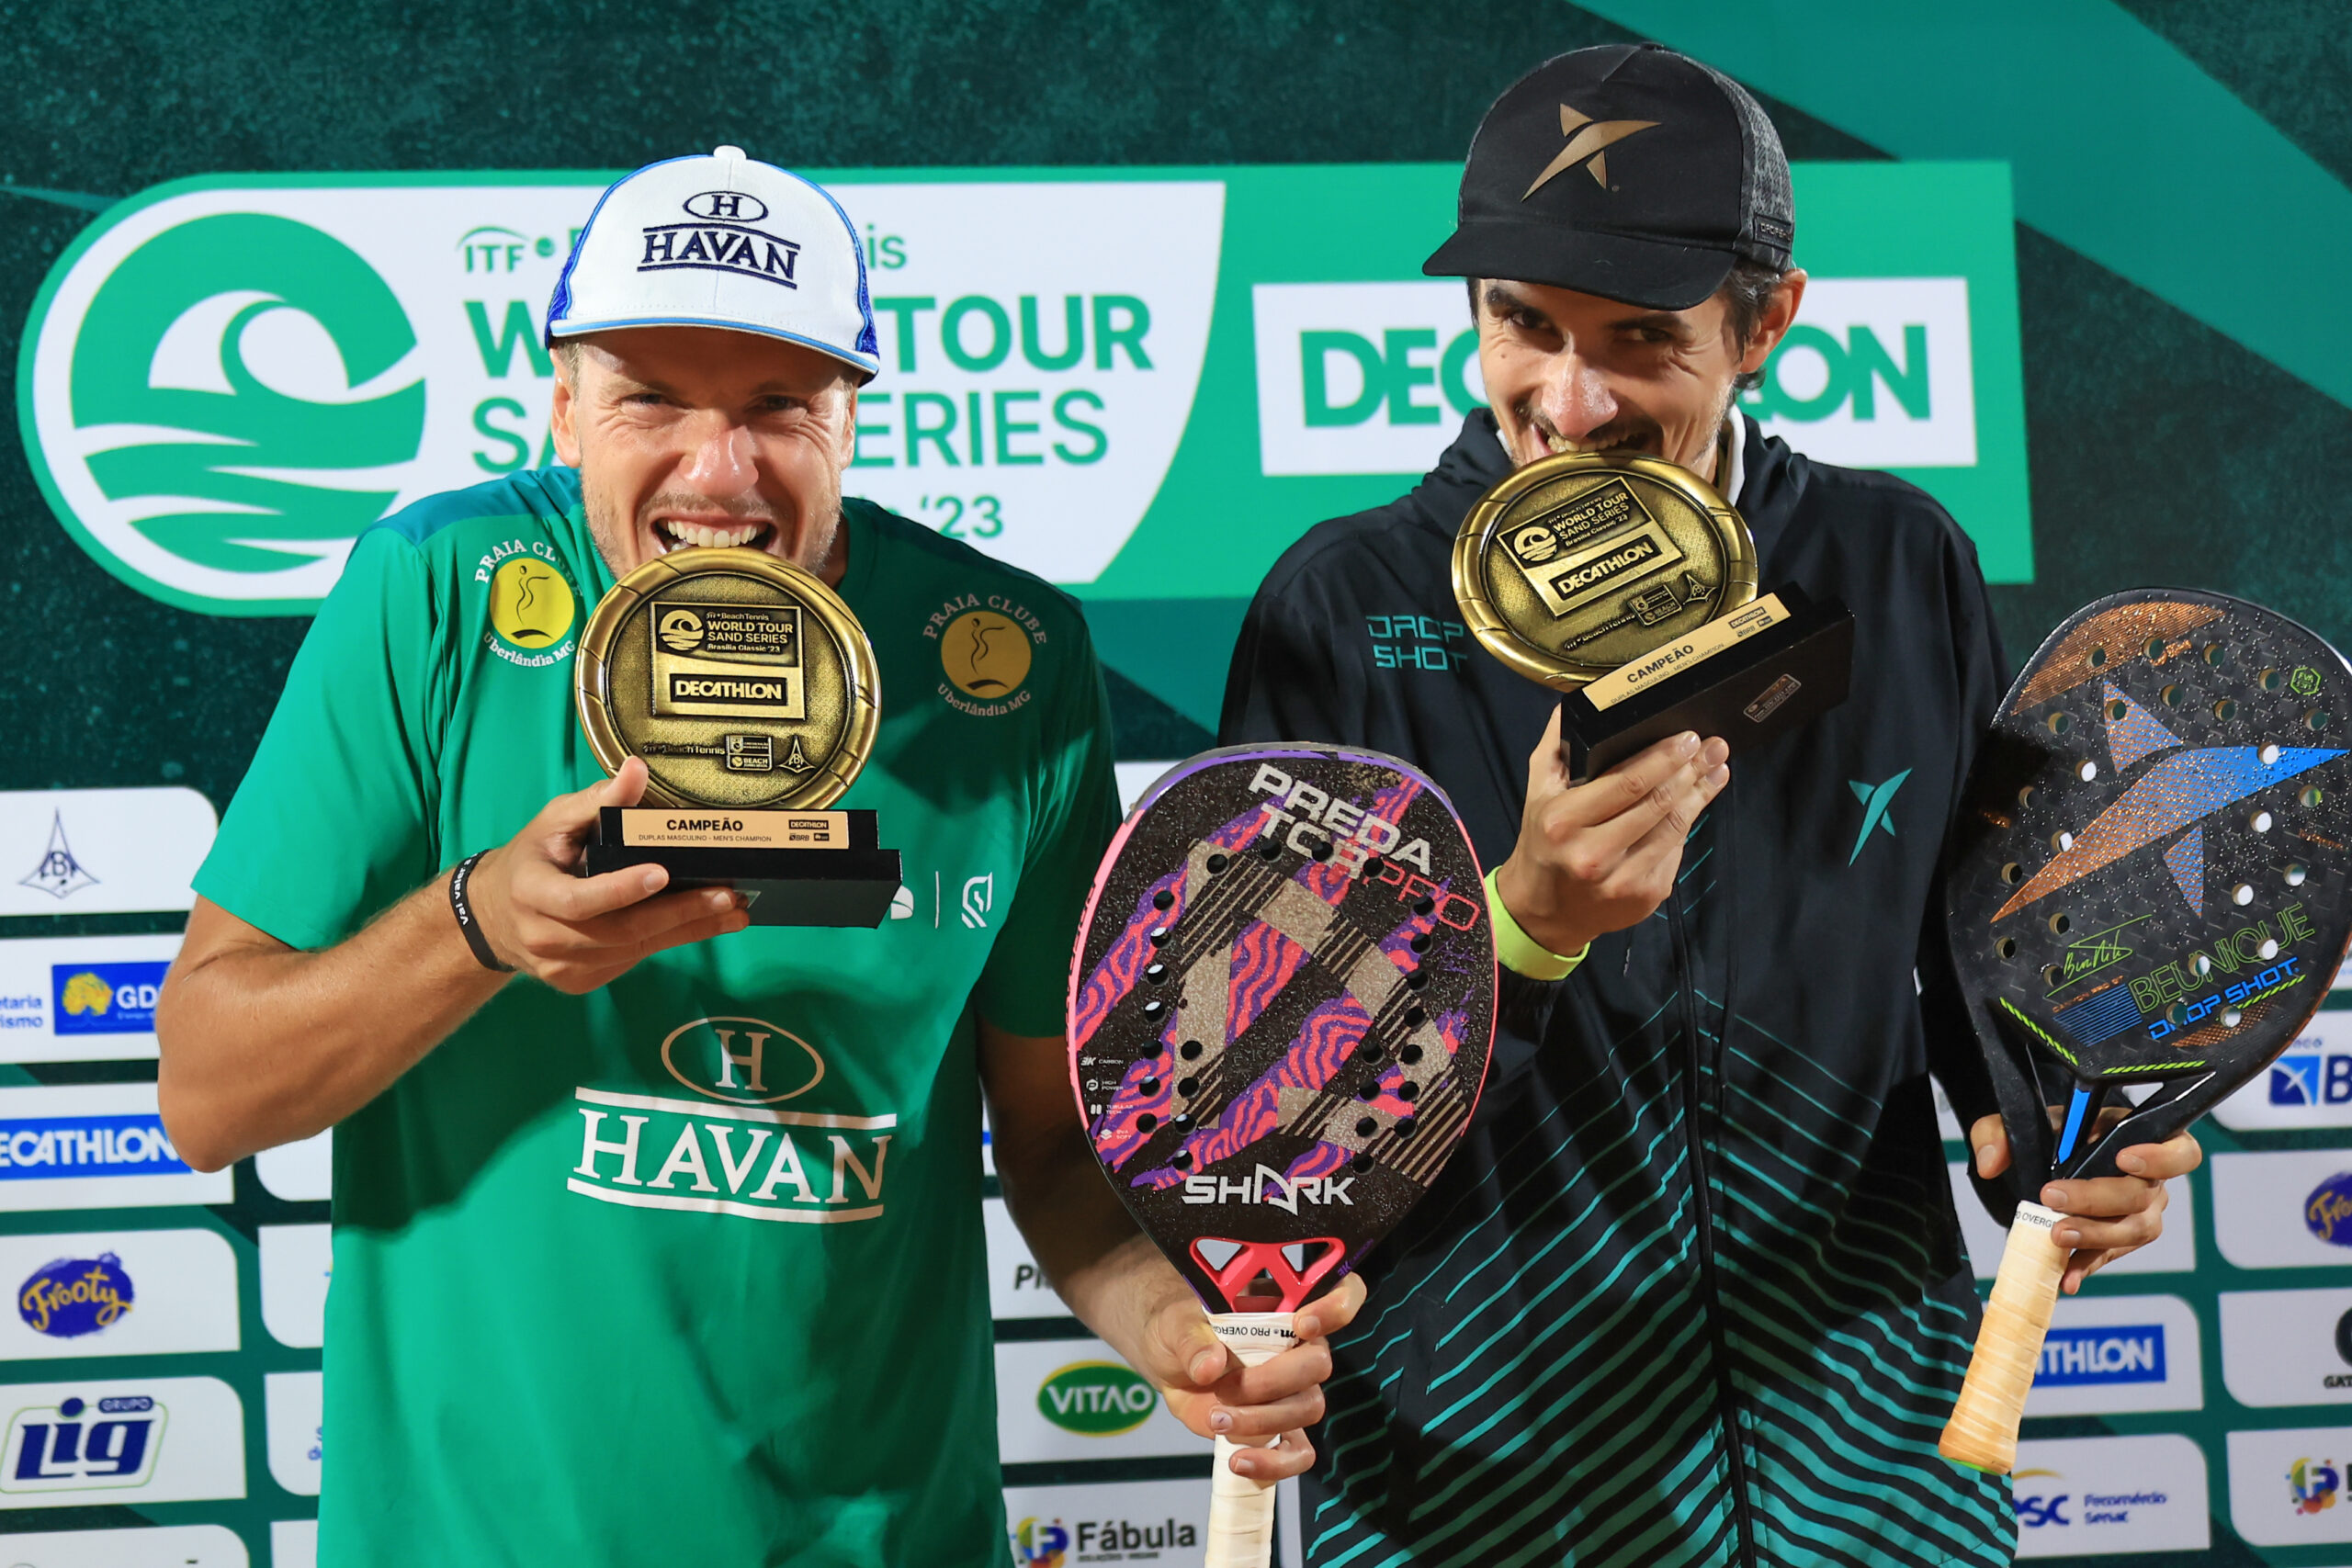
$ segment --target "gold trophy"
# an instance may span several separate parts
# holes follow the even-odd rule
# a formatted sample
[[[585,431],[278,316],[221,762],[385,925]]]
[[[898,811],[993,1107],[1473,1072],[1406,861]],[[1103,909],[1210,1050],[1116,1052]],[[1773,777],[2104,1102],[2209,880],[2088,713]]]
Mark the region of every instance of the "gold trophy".
[[[848,606],[817,576],[753,549],[686,548],[652,559],[620,580],[597,605],[582,636],[574,671],[580,719],[594,756],[609,774],[633,755],[646,761],[650,781],[639,807],[605,808],[584,864],[589,875],[649,863],[667,867],[673,887],[729,886],[744,896],[752,924],[876,926],[886,915],[902,877],[899,852],[880,849],[876,812],[831,808],[850,787],[869,754],[879,717],[878,670],[870,643]]]
[[[1546,457],[1508,475],[1473,506],[1457,535],[1453,559],[1453,586],[1467,626],[1491,653],[1514,671],[1563,692],[1562,740],[1573,780],[1587,780],[1661,739],[1686,729],[1724,738],[1736,753],[1844,701],[1850,671],[1853,615],[1834,599],[1816,604],[1793,584],[1759,597],[1757,551],[1744,518],[1709,485],[1678,465],[1633,454],[1571,453]]]

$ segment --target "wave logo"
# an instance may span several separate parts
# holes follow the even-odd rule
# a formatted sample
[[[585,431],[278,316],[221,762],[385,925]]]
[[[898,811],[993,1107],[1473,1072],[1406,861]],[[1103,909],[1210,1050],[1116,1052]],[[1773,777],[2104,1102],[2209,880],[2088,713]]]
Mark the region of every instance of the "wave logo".
[[[1097,1360],[1069,1365],[1049,1375],[1037,1394],[1037,1408],[1052,1424],[1072,1432],[1090,1437],[1111,1437],[1133,1430],[1148,1420],[1158,1404],[1158,1393],[1149,1382],[1123,1365]]]
[[[2339,1172],[2314,1187],[2305,1202],[2304,1220],[2311,1234],[2334,1246],[2352,1247],[2352,1172]]]
[[[17,1308],[21,1320],[36,1332],[53,1338],[73,1338],[93,1334],[110,1326],[133,1307],[134,1288],[118,1256],[108,1252],[95,1258],[57,1260],[48,1263],[25,1280],[18,1292]]]
[[[1068,1529],[1058,1518],[1049,1521],[1029,1517],[1022,1519],[1011,1531],[1012,1560],[1019,1568],[1065,1568],[1070,1539]]]
[[[152,206],[96,228],[62,259],[38,302],[18,395],[28,449],[60,520],[103,567],[138,590],[181,607],[227,615],[307,613],[333,584],[357,533],[390,511],[422,446],[427,406],[414,330],[390,287],[356,251],[318,227],[278,214],[222,210],[168,221]]]
[[[2287,1472],[2292,1506],[2298,1514],[2314,1515],[2336,1506],[2342,1479],[2340,1467],[2324,1460],[2298,1457]]]

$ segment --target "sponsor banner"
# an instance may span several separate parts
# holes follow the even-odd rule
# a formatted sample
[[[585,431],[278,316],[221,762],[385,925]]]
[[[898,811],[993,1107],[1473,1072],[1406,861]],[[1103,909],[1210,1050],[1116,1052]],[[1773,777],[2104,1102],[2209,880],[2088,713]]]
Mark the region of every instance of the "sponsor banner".
[[[314,1371],[267,1373],[265,1378],[266,1444],[271,1476],[282,1489],[299,1495],[317,1496],[320,1491],[322,1450],[322,1373]]]
[[[13,1310],[0,1316],[0,1360],[237,1351],[241,1347],[236,1258],[230,1242],[219,1233],[198,1229],[108,1231],[0,1236],[0,1276],[13,1290]]]
[[[0,941],[0,1062],[15,1063],[154,1057],[153,1008],[165,971],[180,947],[181,936],[171,934],[38,938]]]
[[[0,792],[0,917],[185,911],[193,906],[192,877],[209,852],[217,829],[217,817],[208,798],[191,788],[166,787]]]
[[[6,1417],[5,1447],[0,1449],[0,1507],[28,1508],[115,1506],[243,1497],[245,1491],[243,1409],[234,1390],[219,1379],[198,1377],[21,1384],[0,1387],[0,1414]]]
[[[1049,1461],[1205,1456],[1211,1451],[1207,1439],[1194,1436],[1169,1413],[1154,1384],[1128,1367],[1105,1343],[1092,1339],[999,1343],[995,1348],[1000,1452],[1005,1465]]]
[[[2194,1192],[2188,1178],[2177,1178],[2167,1183],[2168,1200],[2162,1234],[2156,1240],[2100,1269],[2102,1280],[2134,1273],[2187,1272],[2196,1269]],[[1989,1216],[1969,1179],[1965,1161],[1952,1161],[1947,1166],[1963,1235],[1976,1277],[1984,1280],[1996,1277],[2007,1232]]]
[[[157,1113],[156,1087],[153,1083],[0,1089],[0,1212],[230,1202],[233,1194],[232,1168],[209,1174],[196,1172],[180,1160]]]
[[[290,1348],[315,1348],[323,1346],[323,1312],[332,1272],[332,1226],[325,1224],[258,1226],[259,1269],[263,1322],[273,1338]]]
[[[883,368],[863,393],[852,491],[1045,576],[1110,598],[1247,597],[1279,551],[1314,521],[1385,499],[1436,455],[1481,396],[1463,286],[1422,277],[1419,264],[1451,228],[1459,166],[1438,164],[1063,170],[821,171],[865,244]],[[19,353],[18,418],[38,481],[67,532],[117,578],[166,603],[214,614],[307,614],[331,586],[359,529],[410,501],[554,460],[547,428],[554,367],[537,334],[567,249],[608,175],[556,172],[202,175],[120,201],[75,238],[40,290]],[[1937,494],[1972,533],[1993,581],[2031,579],[2011,206],[2004,164],[1801,164],[1793,171],[1810,288],[1796,332],[1776,355],[1754,406],[1773,430],[1827,460],[1898,469]]]
[[[317,1521],[311,1520],[273,1521],[270,1526],[271,1559],[272,1568],[316,1568],[317,1551]]]
[[[254,1159],[254,1171],[263,1187],[276,1197],[288,1201],[326,1201],[332,1198],[333,1134],[332,1129],[308,1138],[260,1152]]]
[[[1210,1492],[1205,1474],[1201,1479],[1005,1488],[1004,1495],[1013,1568],[1075,1568],[1079,1564],[1125,1562],[1180,1564],[1192,1568],[1202,1560],[1205,1546]]]
[[[2200,1409],[2203,1404],[2199,1325],[2194,1309],[2179,1296],[2170,1295],[2060,1297],[2025,1410],[2028,1417],[2100,1415],[2128,1412]]]
[[[0,1534],[0,1562],[14,1568],[249,1568],[251,1559],[241,1538],[223,1526],[207,1524],[176,1527],[11,1534]],[[272,1568],[286,1568],[288,1559],[277,1555]]]
[[[2346,1499],[2346,1475],[2352,1460],[2352,1427],[2307,1427],[2230,1432],[2227,1438],[2231,1523],[2244,1540],[2261,1547],[2352,1542],[2352,1504]]]
[[[2021,1441],[2012,1473],[2020,1559],[2133,1552],[2201,1551],[2211,1546],[2207,1470],[2203,1453],[2190,1438],[2176,1434]]]
[[[2215,1240],[2226,1261],[2241,1269],[2352,1265],[2352,1149],[2217,1153],[2209,1158],[2215,1214]]]
[[[1465,414],[1486,404],[1465,288],[1460,280],[1378,283],[1258,284],[1251,290],[1257,381],[1261,472],[1269,476],[1341,474],[1419,475],[1430,469],[1459,433]]]
[[[999,1319],[1069,1316],[1069,1309],[1048,1283],[1001,1198],[989,1198],[982,1202],[989,1277],[989,1293],[992,1316]]]
[[[2240,1131],[2352,1127],[2352,1011],[2323,1011],[2315,1014],[2294,1042],[2262,1074],[2220,1103],[2213,1113],[2224,1126]]]
[[[2352,1404],[2352,1288],[2221,1292],[2218,1300],[2224,1382],[2232,1397],[2242,1404],[2259,1407]]]

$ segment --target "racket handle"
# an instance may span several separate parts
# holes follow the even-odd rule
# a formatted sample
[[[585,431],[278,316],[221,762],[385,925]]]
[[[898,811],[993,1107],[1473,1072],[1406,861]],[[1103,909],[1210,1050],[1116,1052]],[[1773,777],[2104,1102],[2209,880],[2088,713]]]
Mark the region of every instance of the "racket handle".
[[[2012,1223],[1961,1393],[1939,1443],[1939,1452],[1953,1461],[1994,1473],[2007,1473],[2014,1465],[2019,1425],[2053,1312],[2070,1250],[2054,1243],[2052,1230],[2064,1216],[2038,1203],[2021,1202]]]
[[[1239,1444],[1221,1436],[1215,1439],[1211,1509],[1207,1527],[1204,1568],[1269,1568],[1273,1540],[1275,1485],[1234,1473],[1230,1460],[1245,1448],[1271,1446],[1272,1438]],[[1245,1366],[1260,1364],[1295,1344],[1291,1313],[1232,1313],[1211,1314],[1210,1325],[1222,1342]]]

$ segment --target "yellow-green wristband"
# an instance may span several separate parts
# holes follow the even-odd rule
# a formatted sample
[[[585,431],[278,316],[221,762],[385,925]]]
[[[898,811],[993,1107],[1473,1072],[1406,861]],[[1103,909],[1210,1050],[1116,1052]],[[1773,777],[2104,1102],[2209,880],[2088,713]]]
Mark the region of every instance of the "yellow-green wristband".
[[[1498,957],[1503,967],[1537,981],[1554,981],[1567,977],[1581,963],[1589,952],[1589,942],[1572,955],[1561,955],[1549,951],[1527,934],[1506,908],[1497,886],[1499,866],[1484,879],[1487,904],[1494,929]]]

